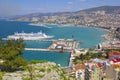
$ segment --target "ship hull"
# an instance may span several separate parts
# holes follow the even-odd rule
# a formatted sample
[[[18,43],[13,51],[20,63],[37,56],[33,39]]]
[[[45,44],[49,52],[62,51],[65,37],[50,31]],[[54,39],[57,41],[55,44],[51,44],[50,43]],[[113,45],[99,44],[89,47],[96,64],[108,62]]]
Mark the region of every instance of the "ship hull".
[[[53,36],[49,36],[47,37],[39,37],[35,38],[31,37],[15,37],[11,38],[13,37],[9,38],[4,38],[5,41],[5,39],[8,40],[16,40],[20,39],[27,40],[44,40],[48,39],[53,38]]]
[[[53,38],[53,36],[49,36],[44,33],[40,32],[36,33],[16,33],[13,35],[7,36],[7,38],[3,38],[3,40],[16,40],[20,39],[27,40],[45,40],[51,38]]]

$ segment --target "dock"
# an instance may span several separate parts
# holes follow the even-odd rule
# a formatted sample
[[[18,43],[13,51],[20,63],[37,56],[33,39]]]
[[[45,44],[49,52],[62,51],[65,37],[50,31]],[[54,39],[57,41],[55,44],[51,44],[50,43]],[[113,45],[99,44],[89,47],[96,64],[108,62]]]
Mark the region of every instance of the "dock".
[[[56,40],[53,39],[49,40],[45,39],[47,40],[39,40],[37,41],[41,41],[52,42]]]
[[[52,50],[39,48],[25,48],[25,50],[30,51],[54,51],[58,52],[58,50]]]
[[[73,65],[73,63],[72,63],[74,59],[76,54],[75,51],[77,49],[79,49],[79,45],[82,43],[78,41],[76,41],[73,39],[60,39],[56,40],[52,39],[50,40],[40,40],[43,41],[49,41],[53,42],[47,49],[39,48],[25,48],[25,50],[32,51],[45,51],[58,52],[69,52],[70,54],[69,67],[72,67]]]

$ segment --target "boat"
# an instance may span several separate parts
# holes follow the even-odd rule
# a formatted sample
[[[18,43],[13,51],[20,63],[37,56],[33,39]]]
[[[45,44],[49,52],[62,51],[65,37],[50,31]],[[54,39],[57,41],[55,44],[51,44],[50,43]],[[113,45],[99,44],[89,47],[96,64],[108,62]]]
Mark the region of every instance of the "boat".
[[[53,36],[49,36],[44,33],[41,31],[36,33],[30,32],[32,33],[27,33],[21,32],[23,33],[19,33],[17,32],[13,34],[15,35],[10,35],[6,37],[8,38],[4,38],[2,39],[11,40],[15,40],[19,39],[28,40],[43,40],[55,37]]]
[[[64,51],[63,47],[62,47],[59,52],[63,53]]]

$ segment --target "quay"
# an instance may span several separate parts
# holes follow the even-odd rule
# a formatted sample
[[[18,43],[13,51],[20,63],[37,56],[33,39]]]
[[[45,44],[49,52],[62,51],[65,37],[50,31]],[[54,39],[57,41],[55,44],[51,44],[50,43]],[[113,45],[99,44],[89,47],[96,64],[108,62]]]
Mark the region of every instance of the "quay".
[[[68,66],[71,67],[73,66],[73,59],[75,58],[76,54],[76,50],[79,50],[79,45],[82,43],[78,41],[76,41],[73,39],[57,39],[59,40],[54,40],[52,44],[49,48],[51,50],[58,50],[60,52],[70,52],[70,57]]]
[[[51,42],[56,41],[54,39],[46,40],[48,39],[44,40],[39,40],[42,41]]]
[[[58,52],[58,50],[52,50],[39,48],[25,48],[25,50],[32,51],[54,51]]]
[[[76,49],[78,52],[80,48],[79,49],[79,45],[82,43],[78,41],[76,41],[73,39],[60,39],[56,40],[50,39],[52,40],[41,40],[44,41],[52,41],[53,42],[47,49],[37,48],[25,48],[25,50],[36,51],[45,51],[58,52],[62,52],[60,53],[65,52],[69,52],[70,54],[69,65],[67,66],[72,67],[73,65],[73,63],[72,62],[75,57],[77,52],[76,53]]]
[[[80,42],[76,41],[73,40],[75,39],[57,39],[59,40],[54,40],[52,44],[49,48],[51,50],[58,50],[62,52],[70,52],[74,49],[78,49],[79,47]]]

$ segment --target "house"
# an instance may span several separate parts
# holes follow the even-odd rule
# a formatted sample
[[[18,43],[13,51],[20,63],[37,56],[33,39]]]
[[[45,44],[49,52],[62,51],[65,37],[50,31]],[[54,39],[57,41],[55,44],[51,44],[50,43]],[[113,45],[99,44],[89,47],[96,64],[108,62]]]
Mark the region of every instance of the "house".
[[[109,52],[108,56],[109,54],[109,59],[120,58],[120,52],[118,51],[113,51]]]
[[[86,63],[85,66],[85,75],[84,80],[101,80],[102,76],[101,78],[102,72],[101,66],[100,68],[96,63],[90,62],[88,63]]]
[[[84,80],[84,75],[85,65],[83,64],[79,64],[81,65],[77,65],[73,67],[74,72],[75,70],[75,75],[77,80]]]

